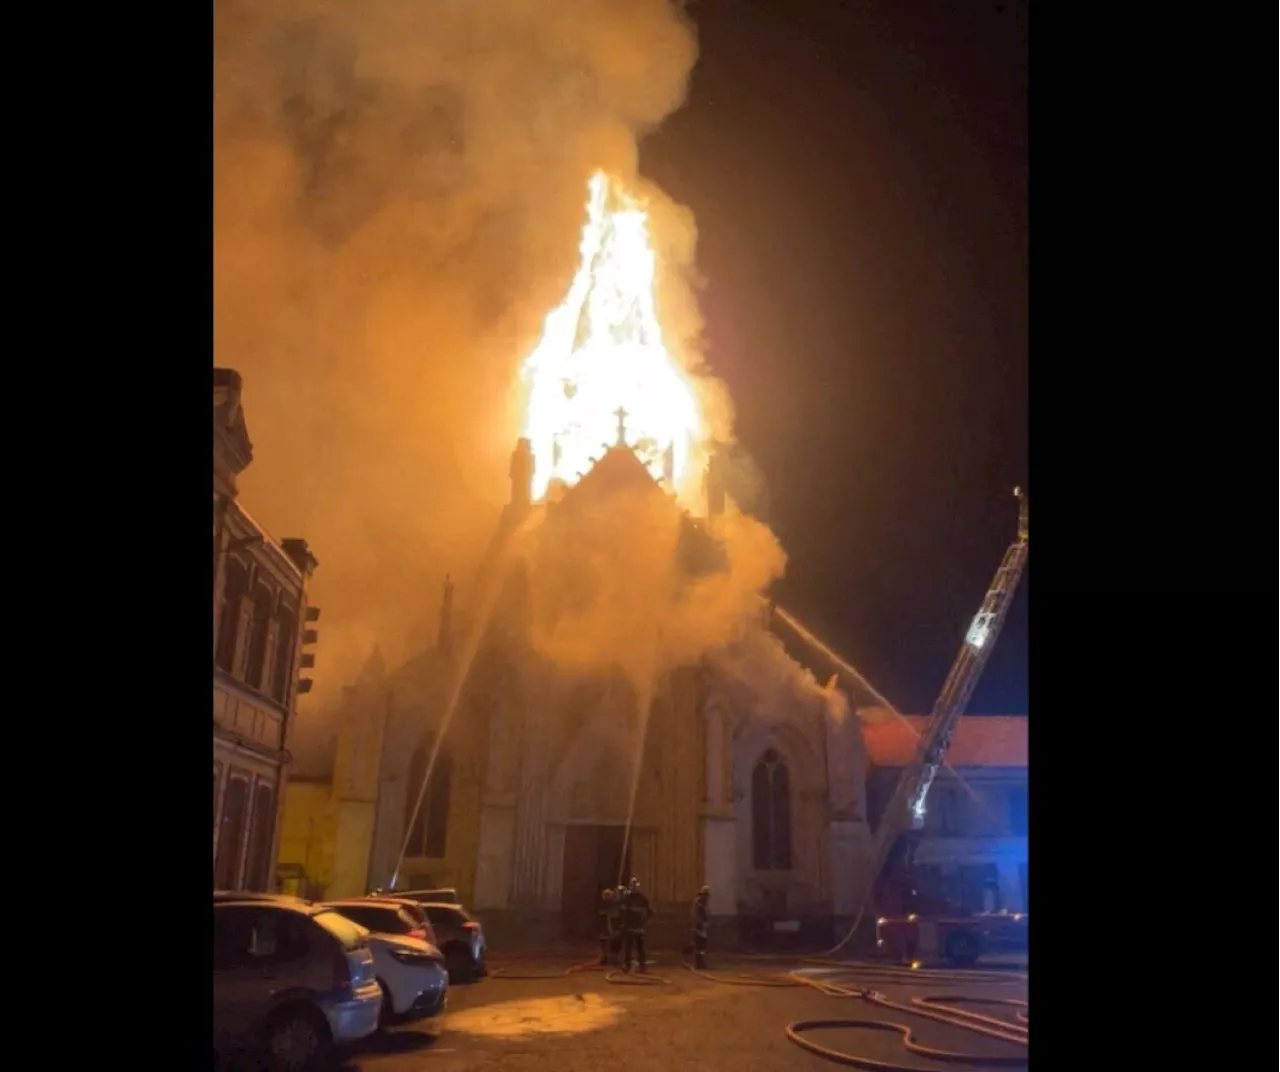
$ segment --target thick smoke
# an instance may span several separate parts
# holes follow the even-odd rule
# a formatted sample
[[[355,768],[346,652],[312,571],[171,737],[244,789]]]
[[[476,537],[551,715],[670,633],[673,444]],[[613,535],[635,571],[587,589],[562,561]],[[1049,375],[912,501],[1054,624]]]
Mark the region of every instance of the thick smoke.
[[[761,630],[762,608],[760,594],[782,571],[786,559],[775,537],[762,523],[734,511],[694,523],[654,486],[640,480],[633,485],[571,501],[552,510],[543,526],[534,533],[526,559],[529,576],[530,637],[536,648],[557,664],[592,674],[620,666],[642,692],[650,678],[674,667],[692,664],[712,650]],[[799,670],[792,662],[788,675]]]
[[[459,619],[474,618],[483,599],[474,577],[507,497],[509,455],[521,428],[520,364],[536,343],[547,313],[562,300],[577,263],[588,175],[605,169],[645,202],[660,269],[657,300],[666,343],[694,375],[713,440],[732,442],[732,411],[721,383],[702,374],[692,215],[636,175],[637,141],[680,105],[696,55],[695,31],[677,4],[659,0],[215,0],[215,342],[217,362],[242,372],[256,457],[243,482],[245,503],[276,536],[305,535],[321,562],[311,600],[325,609],[316,676],[318,702],[332,700],[377,643],[393,666],[434,640],[442,577],[459,577]],[[725,568],[688,574],[688,528],[660,491],[630,491],[594,516],[578,517],[571,558],[558,557],[553,524],[537,538],[530,595],[536,646],[566,668],[593,673],[619,664],[643,695],[663,669],[695,661],[712,649],[764,695],[760,710],[782,711],[822,692],[759,627],[759,597],[784,568],[784,554],[766,525],[734,510],[704,522]],[[738,464],[731,493],[748,507],[760,490]]]
[[[696,54],[694,29],[677,6],[664,0],[215,0],[215,350],[217,362],[245,375],[247,416],[257,458],[242,481],[245,503],[276,536],[305,535],[320,560],[313,599],[325,609],[316,676],[321,697],[351,676],[376,641],[392,663],[431,639],[442,575],[466,576],[479,558],[505,496],[507,459],[519,429],[516,369],[575,269],[587,176],[598,167],[634,179],[637,140],[681,104]],[[677,271],[663,277],[664,322],[682,353],[695,351],[699,324],[687,281]],[[654,206],[654,234],[669,265],[692,263],[693,227],[688,216],[646,188]]]
[[[824,685],[820,684],[809,671],[795,662],[775,636],[761,628],[748,628],[733,642],[713,651],[709,662],[719,673],[723,686],[732,691],[736,699],[753,711],[756,717],[769,721],[786,721],[799,716],[821,712],[833,722],[842,723],[849,714],[850,706],[847,697],[837,686],[834,676]]]

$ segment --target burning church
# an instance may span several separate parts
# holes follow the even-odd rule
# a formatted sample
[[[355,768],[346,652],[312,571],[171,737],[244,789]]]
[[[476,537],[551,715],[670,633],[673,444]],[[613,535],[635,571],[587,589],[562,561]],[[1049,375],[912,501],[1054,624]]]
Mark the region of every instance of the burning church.
[[[707,445],[712,437],[700,388],[665,347],[655,305],[657,267],[644,209],[602,175],[592,179],[578,273],[524,368],[529,401],[524,431],[512,456],[510,496],[477,576],[459,600],[446,582],[437,644],[392,672],[374,662],[345,696],[324,817],[332,829],[327,895],[355,895],[370,886],[451,886],[497,930],[506,915],[549,939],[591,934],[598,891],[634,875],[677,931],[686,928],[690,897],[709,884],[712,918],[822,929],[858,911],[869,838],[865,815],[866,749],[848,701],[833,685],[823,689],[789,657],[771,634],[763,592],[782,567],[782,554],[765,526],[738,511]],[[300,862],[303,821],[286,806],[285,844]],[[295,800],[307,783],[295,777]]]
[[[329,893],[357,894],[366,886],[456,886],[463,900],[491,920],[508,910],[551,937],[590,936],[599,889],[635,875],[676,928],[685,926],[692,892],[708,883],[714,917],[824,926],[855,913],[868,838],[865,816],[865,754],[861,736],[839,693],[819,688],[795,668],[768,633],[763,608],[724,649],[673,661],[662,634],[662,620],[725,566],[714,514],[700,520],[681,510],[626,443],[616,443],[556,501],[532,500],[529,444],[522,440],[514,455],[511,499],[487,562],[489,594],[478,598],[472,622],[455,621],[452,584],[445,585],[438,645],[392,673],[372,666],[345,698],[334,790],[366,818],[350,828],[366,845]],[[636,543],[673,564],[665,581],[672,599],[645,601],[660,608],[657,621],[627,609],[626,580],[652,584],[657,573],[628,552]],[[611,607],[619,607],[615,636],[595,637],[594,629]],[[610,574],[609,549],[619,548],[622,585]],[[620,602],[598,599],[601,584]],[[599,657],[617,643],[616,661]],[[629,532],[610,542],[619,525]]]

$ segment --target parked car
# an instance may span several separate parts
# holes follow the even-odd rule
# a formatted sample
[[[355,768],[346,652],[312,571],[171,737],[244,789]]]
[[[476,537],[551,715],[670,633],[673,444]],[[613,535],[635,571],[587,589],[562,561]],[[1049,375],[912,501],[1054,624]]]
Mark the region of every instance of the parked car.
[[[351,902],[329,902],[324,905],[369,931],[367,940],[374,956],[376,977],[384,993],[379,1025],[384,1027],[399,1020],[419,1020],[435,1016],[443,1011],[447,1003],[449,977],[444,956],[435,945],[404,933],[389,933],[378,930],[378,924],[385,921],[399,926],[401,911],[395,906],[369,906],[361,901]]]
[[[438,945],[446,959],[451,979],[473,978],[485,975],[486,944],[481,924],[458,904],[427,903],[422,906],[436,936]]]
[[[332,910],[281,899],[216,900],[214,906],[213,988],[215,1062],[240,1053],[261,1057],[274,1072],[311,1072],[324,1064],[335,1044],[353,1043],[377,1031],[383,1000],[366,931]]]
[[[380,1022],[383,1026],[396,1021],[416,1021],[434,1017],[444,1012],[448,998],[449,975],[444,956],[437,947],[419,939],[382,934],[370,934],[369,942],[374,954],[377,973],[384,992],[383,1008]]]
[[[324,902],[326,906],[332,908],[371,932],[401,936],[417,939],[432,945],[436,944],[434,932],[421,906],[408,902],[403,904],[389,899],[358,898]]]
[[[417,929],[424,933],[415,936],[410,932],[410,936],[419,937],[430,944],[438,945],[433,929],[422,905],[418,902],[407,899],[388,896],[368,896],[352,900],[356,904],[374,904],[395,906],[407,913]],[[400,933],[398,930],[390,933]]]

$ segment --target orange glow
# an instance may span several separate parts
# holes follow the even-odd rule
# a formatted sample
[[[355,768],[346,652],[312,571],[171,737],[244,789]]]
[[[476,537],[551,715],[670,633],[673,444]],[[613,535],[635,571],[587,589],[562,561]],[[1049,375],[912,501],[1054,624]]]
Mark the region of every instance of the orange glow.
[[[619,410],[623,411],[624,439],[657,480],[664,478],[664,458],[669,453],[673,492],[687,485],[693,452],[704,437],[704,423],[693,382],[664,344],[655,298],[658,264],[650,238],[648,214],[644,206],[603,173],[595,173],[588,183],[587,217],[580,246],[581,261],[565,300],[547,316],[540,342],[526,360],[522,372],[530,393],[524,431],[534,453],[533,498],[543,499],[553,479],[572,485],[619,437]]]

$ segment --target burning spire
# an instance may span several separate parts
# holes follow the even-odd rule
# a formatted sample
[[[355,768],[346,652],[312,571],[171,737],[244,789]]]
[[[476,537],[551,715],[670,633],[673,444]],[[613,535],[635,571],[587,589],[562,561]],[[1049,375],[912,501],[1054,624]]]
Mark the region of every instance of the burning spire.
[[[526,360],[522,371],[529,390],[525,435],[530,440],[534,460],[533,499],[543,498],[553,478],[572,483],[591,467],[591,459],[604,442],[631,447],[656,480],[665,478],[679,485],[687,475],[693,448],[705,438],[698,398],[689,377],[665,345],[655,302],[657,260],[650,240],[648,215],[643,206],[603,173],[595,173],[588,184],[587,217],[580,246],[581,262],[564,301],[548,315],[541,340]]]

